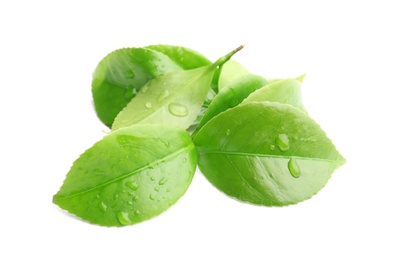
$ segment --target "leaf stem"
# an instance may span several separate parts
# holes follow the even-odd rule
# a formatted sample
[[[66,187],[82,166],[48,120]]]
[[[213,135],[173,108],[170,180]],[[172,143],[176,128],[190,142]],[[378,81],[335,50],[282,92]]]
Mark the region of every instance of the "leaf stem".
[[[235,49],[231,52],[224,56],[220,58],[214,63],[213,64],[212,66],[218,67],[223,65],[226,62],[236,53],[241,50],[244,46],[245,45],[240,45],[239,47]]]

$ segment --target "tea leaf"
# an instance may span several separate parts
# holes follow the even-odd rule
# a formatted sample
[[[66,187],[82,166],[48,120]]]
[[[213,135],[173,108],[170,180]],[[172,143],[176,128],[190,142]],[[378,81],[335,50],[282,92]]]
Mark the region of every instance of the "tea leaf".
[[[175,128],[159,125],[136,125],[121,129],[112,132],[85,152],[75,161],[58,193],[54,195],[53,202],[63,209],[91,223],[107,226],[119,226],[137,223],[160,214],[176,202],[185,192],[192,180],[196,167],[196,150],[188,133]]]
[[[199,53],[193,50],[179,46],[163,45],[151,45],[144,48],[125,48],[114,51],[100,61],[93,75],[92,90],[95,108],[98,116],[103,123],[110,127],[118,113],[124,108],[141,88],[146,83],[151,79],[168,72],[196,68],[207,65],[212,63],[208,59]]]
[[[257,90],[250,94],[242,103],[246,103],[256,101],[263,101],[278,102],[284,104],[289,104],[294,106],[304,111],[306,111],[304,106],[302,102],[301,85],[300,81],[296,79],[285,79],[279,80],[268,84],[260,89]]]
[[[213,64],[195,69],[168,73],[160,76],[148,82],[123,110],[117,116],[113,124],[112,130],[138,123],[145,124],[162,124],[186,129],[191,126],[199,114],[210,89],[210,84],[217,68],[232,57],[239,49],[237,49],[221,58]]]
[[[201,171],[213,185],[228,195],[247,202],[270,206],[281,206],[297,203],[309,198],[318,192],[326,183],[335,169],[342,165],[345,161],[330,140],[319,126],[309,116],[293,106],[269,102],[250,102],[230,109],[212,118],[197,134],[194,140],[198,150],[198,165]]]

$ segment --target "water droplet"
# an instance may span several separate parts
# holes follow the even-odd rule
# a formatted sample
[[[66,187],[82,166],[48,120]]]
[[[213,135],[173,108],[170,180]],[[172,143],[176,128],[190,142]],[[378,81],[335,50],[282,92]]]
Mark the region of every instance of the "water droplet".
[[[160,179],[158,184],[160,185],[164,185],[167,181],[167,179],[166,178],[162,178]]]
[[[140,92],[144,94],[145,93],[147,92],[148,88],[147,86],[143,86],[140,91]]]
[[[131,220],[130,220],[128,212],[125,212],[121,211],[117,213],[116,216],[119,222],[123,225],[127,225],[132,224]]]
[[[229,101],[229,107],[231,108],[236,106],[240,103],[238,98],[233,98],[233,99]]]
[[[183,117],[187,116],[189,112],[187,108],[183,105],[176,103],[170,103],[168,106],[169,112],[175,116],[182,117]]]
[[[149,199],[151,200],[155,200],[155,197],[151,194],[150,193]]]
[[[133,71],[130,69],[129,68],[126,72],[126,75],[124,75],[128,78],[133,79],[135,75]]]
[[[134,93],[134,87],[131,85],[129,85],[126,91],[125,96],[127,99],[131,99],[133,98],[135,94]]]
[[[156,187],[153,189],[157,192],[160,190],[158,189],[160,188]]]
[[[114,197],[115,200],[118,199],[119,195],[117,192]]]
[[[167,187],[166,192],[170,192],[171,190],[172,189],[168,188]]]
[[[181,162],[186,163],[188,159],[186,157],[181,160],[183,161]]]
[[[274,144],[270,144],[270,146],[269,146],[271,150],[274,150],[275,149],[275,145]]]
[[[100,205],[100,209],[104,212],[106,212],[107,208],[107,205],[103,202],[101,202]]]
[[[127,204],[129,205],[133,205],[133,202],[132,201],[128,201]]]
[[[155,177],[152,176],[150,179],[151,181],[155,181]]]
[[[231,131],[229,130],[231,129],[227,129],[226,131],[226,135],[229,136]]]
[[[136,210],[135,213],[135,214],[140,215],[141,214],[140,210]]]
[[[137,190],[138,188],[138,184],[135,182],[126,182],[125,185],[133,190]]]
[[[149,109],[152,107],[152,103],[150,102],[146,102],[145,107]]]
[[[291,158],[288,163],[288,168],[292,176],[296,178],[300,177],[301,173],[300,168],[298,164],[296,159],[292,158]]]
[[[160,95],[157,100],[157,102],[161,102],[169,96],[169,92],[170,91],[166,90],[164,91],[160,94]]]
[[[276,139],[277,146],[279,147],[281,151],[287,151],[289,148],[290,147],[289,140],[286,134],[279,134]]]

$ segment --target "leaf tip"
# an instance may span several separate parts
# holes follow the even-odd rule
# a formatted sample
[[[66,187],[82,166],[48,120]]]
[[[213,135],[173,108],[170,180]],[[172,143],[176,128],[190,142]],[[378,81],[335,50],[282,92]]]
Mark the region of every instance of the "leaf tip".
[[[305,80],[306,74],[307,73],[303,73],[303,74],[296,78],[296,80],[297,80],[302,83],[303,83],[304,78]]]

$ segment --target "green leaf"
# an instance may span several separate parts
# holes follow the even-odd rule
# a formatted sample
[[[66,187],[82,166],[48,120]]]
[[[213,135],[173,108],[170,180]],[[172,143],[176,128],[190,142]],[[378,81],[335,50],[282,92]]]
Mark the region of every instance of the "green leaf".
[[[161,44],[157,45],[150,45],[143,48],[145,48],[159,52],[167,56],[179,66],[185,70],[193,69],[196,68],[212,64],[212,62],[204,56],[198,52],[189,48],[184,47],[180,46],[166,45]]]
[[[194,132],[193,136],[212,118],[220,113],[225,111],[230,108],[237,106],[239,104],[253,92],[267,84],[267,81],[263,77],[251,74],[243,76],[236,80],[232,83],[226,88],[222,89],[213,99]]]
[[[301,84],[300,80],[294,79],[284,79],[280,80],[268,84],[260,89],[257,90],[250,94],[242,103],[246,103],[256,101],[263,101],[278,102],[284,104],[289,104],[294,106],[306,112],[305,108],[302,103]]]
[[[167,72],[183,70],[182,68],[165,55],[156,51],[143,48],[124,48],[113,51],[100,61],[93,74],[92,91],[96,113],[103,123],[110,127],[114,119],[117,115],[135,95],[145,83],[151,79]]]
[[[199,114],[210,89],[210,85],[216,69],[229,59],[239,49],[237,49],[210,65],[194,69],[167,73],[149,81],[122,111],[118,115],[115,120],[112,127],[113,130],[123,127],[138,123],[145,124],[162,124],[186,129],[191,126]]]
[[[101,121],[105,124],[110,127],[118,113],[124,108],[147,81],[165,73],[179,70],[192,69],[211,64],[211,61],[198,52],[181,46],[161,45],[151,45],[144,48],[127,48],[116,50],[105,57],[98,65],[93,75],[92,90],[96,112]]]
[[[63,209],[91,223],[107,226],[119,226],[137,223],[160,214],[171,206],[184,194],[191,182],[196,168],[196,150],[188,133],[179,129],[160,125],[136,125],[121,129],[110,133],[85,152],[75,161],[58,193],[54,195],[53,202]]]
[[[251,73],[239,63],[235,61],[231,60],[227,62],[222,66],[222,68],[219,77],[218,85],[219,91],[229,86],[229,85],[243,76],[244,76]]]
[[[230,109],[211,119],[198,133],[194,139],[198,152],[198,165],[201,171],[212,184],[228,195],[247,202],[270,206],[280,206],[292,204],[308,199],[319,191],[326,183],[335,169],[342,165],[345,161],[333,144],[320,127],[309,116],[293,106],[273,102],[250,102]]]
[[[187,47],[169,45],[165,45],[159,44],[161,45],[150,45],[144,48],[146,48],[157,51],[166,55],[178,65],[185,70],[187,70],[209,65],[212,63],[211,61],[200,53]],[[218,89],[218,81],[220,70],[216,69],[211,85],[212,90],[217,93]]]

